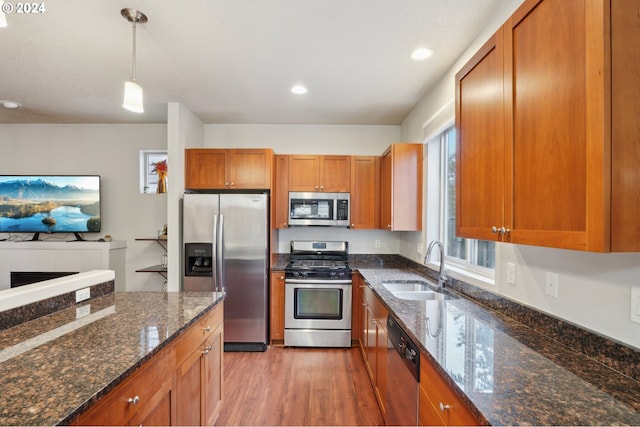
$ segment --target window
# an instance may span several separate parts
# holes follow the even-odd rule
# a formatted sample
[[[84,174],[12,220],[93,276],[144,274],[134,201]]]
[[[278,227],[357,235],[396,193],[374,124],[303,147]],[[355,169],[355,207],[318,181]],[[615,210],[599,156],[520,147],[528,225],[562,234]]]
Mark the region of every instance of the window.
[[[142,193],[156,193],[158,181],[158,175],[155,171],[155,163],[162,161],[167,161],[168,155],[166,150],[140,150],[140,187],[139,191]]]
[[[429,215],[434,211],[434,207],[430,209],[426,221],[435,221],[436,225],[432,223],[430,229],[437,230],[437,235],[444,244],[447,264],[488,277],[493,277],[495,265],[495,242],[470,239],[459,237],[455,235],[456,217],[456,139],[455,128],[451,126],[428,142],[429,169],[434,169],[436,173],[429,173],[426,178],[437,180],[437,185],[426,186],[429,190],[433,189],[439,195],[435,197],[429,197],[428,206],[439,206],[439,215]]]

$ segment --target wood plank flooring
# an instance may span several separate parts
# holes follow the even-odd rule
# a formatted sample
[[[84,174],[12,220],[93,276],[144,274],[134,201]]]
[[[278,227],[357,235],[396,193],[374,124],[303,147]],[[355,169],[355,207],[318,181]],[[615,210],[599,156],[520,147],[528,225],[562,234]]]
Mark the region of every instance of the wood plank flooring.
[[[312,426],[316,425],[333,426],[384,425],[359,349],[355,347],[345,349],[289,348],[271,347],[265,352],[224,352],[224,381],[223,406],[216,422],[217,426],[252,426],[257,425],[268,426],[285,425]]]

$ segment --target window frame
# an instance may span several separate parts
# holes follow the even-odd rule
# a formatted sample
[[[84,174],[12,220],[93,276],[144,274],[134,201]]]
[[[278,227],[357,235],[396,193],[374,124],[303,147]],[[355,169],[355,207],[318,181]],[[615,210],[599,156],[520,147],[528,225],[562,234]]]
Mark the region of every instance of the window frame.
[[[157,173],[151,172],[151,164],[154,163],[155,157],[161,157],[168,161],[168,150],[140,150],[139,157],[139,192],[142,194],[156,194],[157,189]],[[154,182],[153,177],[156,177]]]
[[[425,150],[428,154],[427,159],[427,170],[437,168],[437,178],[435,173],[426,173],[426,179],[438,179],[437,185],[427,182],[425,187],[433,191],[437,187],[437,196],[431,197],[427,193],[427,201],[437,202],[437,209],[426,209],[429,213],[426,218],[427,241],[432,237],[442,242],[445,246],[445,264],[448,275],[460,277],[485,284],[495,285],[496,265],[492,268],[477,265],[470,262],[477,253],[479,240],[464,238],[468,242],[466,257],[462,258],[447,255],[447,208],[447,161],[448,157],[447,145],[451,130],[456,130],[453,118],[432,135],[425,139]],[[439,268],[440,260],[431,261],[432,267]],[[494,253],[496,260],[499,246],[494,241],[495,247]],[[432,159],[433,155],[437,159]],[[432,214],[437,211],[437,215]]]

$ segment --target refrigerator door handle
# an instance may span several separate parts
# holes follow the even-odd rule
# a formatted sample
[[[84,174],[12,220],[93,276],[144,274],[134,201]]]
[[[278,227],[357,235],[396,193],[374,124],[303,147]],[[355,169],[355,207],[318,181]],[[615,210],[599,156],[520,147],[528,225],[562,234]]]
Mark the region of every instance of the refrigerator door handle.
[[[217,250],[218,228],[218,215],[214,213],[213,218],[213,223],[212,246],[212,278],[213,290],[217,292],[219,286],[218,275],[219,266],[217,262],[218,257],[217,256]]]
[[[225,291],[225,280],[224,257],[224,215],[220,215],[219,226],[219,235],[217,255],[217,261],[219,266],[220,272],[220,279],[218,283],[219,287],[218,291],[223,292]]]

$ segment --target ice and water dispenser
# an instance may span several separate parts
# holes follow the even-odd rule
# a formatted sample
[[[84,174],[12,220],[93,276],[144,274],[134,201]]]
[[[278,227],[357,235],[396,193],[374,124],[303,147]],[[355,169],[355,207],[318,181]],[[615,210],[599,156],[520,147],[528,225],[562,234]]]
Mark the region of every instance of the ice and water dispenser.
[[[185,246],[185,271],[184,273],[185,277],[193,276],[198,277],[211,277],[213,267],[212,248],[212,244],[208,243],[187,243]]]

